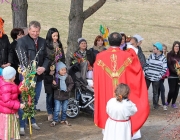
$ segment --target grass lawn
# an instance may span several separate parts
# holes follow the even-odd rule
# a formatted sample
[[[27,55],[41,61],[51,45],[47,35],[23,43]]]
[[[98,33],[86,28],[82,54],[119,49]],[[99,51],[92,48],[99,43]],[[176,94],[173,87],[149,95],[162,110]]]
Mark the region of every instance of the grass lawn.
[[[86,20],[84,24],[83,33],[83,37],[87,39],[89,48],[91,47],[95,38],[99,33],[99,24],[105,25],[110,28],[110,32],[116,31],[119,32],[124,32],[128,35],[132,35],[137,33],[141,35],[144,39],[142,46],[143,51],[147,51],[152,48],[152,44],[159,41],[167,45],[169,50],[170,50],[174,41],[180,39],[180,26],[179,15],[180,3],[175,0],[170,1],[170,0],[115,0],[108,0],[102,8],[93,15]],[[67,47],[68,27],[68,17],[70,9],[70,0],[28,0],[28,23],[32,20],[37,20],[42,24],[41,36],[45,37],[47,32],[49,28],[54,27],[58,29],[60,33],[61,40],[64,47]],[[12,28],[12,14],[10,4],[5,2],[0,5],[0,15],[5,21],[5,32],[9,35]],[[84,5],[84,9],[86,9],[98,0],[85,0]]]

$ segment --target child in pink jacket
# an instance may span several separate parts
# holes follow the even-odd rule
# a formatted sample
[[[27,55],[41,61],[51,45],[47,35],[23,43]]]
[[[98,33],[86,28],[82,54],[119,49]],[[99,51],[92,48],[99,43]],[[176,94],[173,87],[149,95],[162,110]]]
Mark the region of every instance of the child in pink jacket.
[[[19,108],[24,108],[24,104],[20,104],[19,100],[18,99],[18,94],[20,94],[19,87],[14,83],[16,72],[16,71],[13,67],[9,66],[5,68],[4,67],[2,74],[2,75],[0,78],[0,121],[1,119],[0,128],[0,139],[5,140],[11,140],[20,139],[18,124],[17,117],[17,112]]]

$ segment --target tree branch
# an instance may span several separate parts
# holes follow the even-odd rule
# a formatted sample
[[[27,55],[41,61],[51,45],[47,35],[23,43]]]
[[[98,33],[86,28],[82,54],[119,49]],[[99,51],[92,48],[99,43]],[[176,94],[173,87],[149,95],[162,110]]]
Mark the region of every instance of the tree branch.
[[[93,14],[100,8],[105,4],[106,0],[98,0],[96,3],[83,12],[84,14],[84,20],[91,16]]]

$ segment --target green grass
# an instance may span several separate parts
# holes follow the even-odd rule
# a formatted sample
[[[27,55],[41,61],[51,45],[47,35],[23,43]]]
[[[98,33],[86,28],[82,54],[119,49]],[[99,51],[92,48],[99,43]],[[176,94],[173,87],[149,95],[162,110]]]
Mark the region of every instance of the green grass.
[[[169,50],[171,49],[172,45],[175,40],[179,40],[180,34],[180,30],[179,13],[180,5],[175,0],[170,1],[164,0],[156,0],[144,2],[140,1],[134,2],[136,0],[123,0],[116,2],[118,1],[107,1],[105,5],[94,14],[85,21],[83,31],[83,37],[87,39],[89,48],[91,47],[95,38],[99,33],[99,26],[100,24],[108,26],[111,32],[115,31],[119,32],[123,31],[128,35],[132,35],[137,33],[141,35],[144,39],[142,46],[144,51],[147,51],[152,48],[152,44],[159,41],[167,45]],[[50,27],[55,27],[59,30],[62,43],[64,47],[67,47],[66,43],[68,35],[68,17],[70,9],[70,0],[28,0],[28,22],[32,20],[37,20],[42,24],[41,36],[45,37],[47,32]],[[0,5],[0,15],[5,21],[5,32],[9,35],[12,28],[12,13],[10,8],[10,4],[4,3]],[[86,9],[93,4],[96,0],[85,0],[84,5],[84,9]]]

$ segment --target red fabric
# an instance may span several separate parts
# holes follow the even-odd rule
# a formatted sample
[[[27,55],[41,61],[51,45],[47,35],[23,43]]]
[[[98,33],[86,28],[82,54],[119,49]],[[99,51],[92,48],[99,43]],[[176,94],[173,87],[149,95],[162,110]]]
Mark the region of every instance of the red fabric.
[[[112,58],[112,54],[114,54],[117,56],[117,60],[116,67],[118,69],[122,66],[127,58],[131,58],[133,62],[126,67],[124,72],[120,75],[118,79],[118,83],[124,83],[129,85],[131,91],[129,97],[130,100],[135,103],[138,109],[137,113],[133,116],[131,118],[132,130],[132,134],[133,134],[139,130],[145,122],[149,114],[149,110],[148,93],[143,72],[138,58],[134,51],[135,50],[130,49],[126,51],[122,51],[118,48],[113,48],[111,47],[107,50],[102,52],[97,55],[95,65],[94,63],[94,68],[93,72],[94,76],[94,80],[95,100],[95,108],[94,121],[97,126],[104,129],[105,128],[105,124],[108,117],[106,113],[106,105],[108,100],[114,96],[114,91],[115,87],[113,87],[112,78],[103,70],[101,66],[97,65],[98,60],[100,60],[111,69],[113,69],[112,65],[114,65],[111,60]]]
[[[16,84],[12,83],[6,82],[1,78],[3,77],[0,77],[0,113],[9,114],[13,114],[17,112],[20,107],[20,103],[18,99],[18,94],[20,93],[19,88]]]
[[[162,79],[164,79],[168,77],[169,77],[170,73],[168,68],[166,72],[163,76]]]

